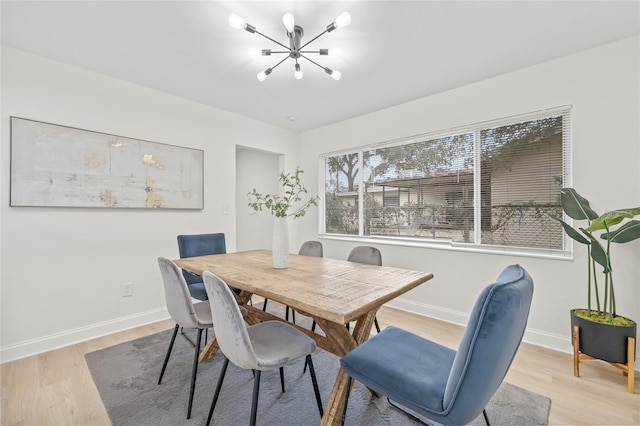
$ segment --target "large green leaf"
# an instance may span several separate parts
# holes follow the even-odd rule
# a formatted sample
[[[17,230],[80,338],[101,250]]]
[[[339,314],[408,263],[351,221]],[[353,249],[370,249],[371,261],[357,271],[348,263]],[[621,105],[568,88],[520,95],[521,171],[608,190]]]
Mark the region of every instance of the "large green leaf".
[[[577,220],[592,220],[597,218],[598,214],[594,211],[591,208],[588,200],[581,196],[572,188],[563,188],[561,191],[561,202],[563,210],[570,218]]]
[[[590,234],[584,229],[580,228],[583,232],[587,233],[587,235],[591,241],[591,256],[593,260],[594,260],[604,268],[605,275],[611,271],[610,266],[609,256],[604,248],[594,236]]]
[[[621,209],[608,212],[600,216],[594,220],[587,229],[587,230],[591,232],[604,229],[616,225],[621,222],[626,218],[632,219],[634,217],[640,214],[640,206],[635,208]]]
[[[611,242],[621,243],[625,243],[640,238],[640,221],[636,220],[633,220],[626,223],[622,226],[616,230],[602,235],[601,236],[602,239],[607,239],[607,235]]]
[[[580,243],[587,245],[591,244],[590,240],[586,238],[577,230],[572,227],[564,221],[556,217],[549,215],[550,218],[559,222],[562,226],[569,237]]]

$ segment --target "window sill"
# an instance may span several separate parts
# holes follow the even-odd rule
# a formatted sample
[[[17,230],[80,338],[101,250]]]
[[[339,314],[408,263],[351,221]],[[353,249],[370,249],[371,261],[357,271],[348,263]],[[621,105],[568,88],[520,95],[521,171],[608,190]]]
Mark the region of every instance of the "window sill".
[[[539,258],[559,260],[573,260],[573,254],[568,252],[549,250],[518,248],[513,248],[487,245],[481,246],[472,244],[456,243],[449,241],[438,241],[432,240],[426,241],[421,239],[409,238],[401,238],[374,236],[368,237],[353,235],[325,234],[319,234],[319,239],[338,241],[345,241],[369,244],[377,244],[402,247],[421,248],[462,252],[500,255]]]

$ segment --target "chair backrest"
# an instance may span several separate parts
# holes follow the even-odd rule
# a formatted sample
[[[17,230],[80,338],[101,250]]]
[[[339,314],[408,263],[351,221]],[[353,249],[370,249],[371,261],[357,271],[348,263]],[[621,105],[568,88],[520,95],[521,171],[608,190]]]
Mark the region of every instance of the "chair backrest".
[[[323,247],[321,242],[317,241],[305,241],[301,246],[298,253],[300,255],[310,256],[317,257],[323,257]]]
[[[353,248],[348,256],[347,260],[354,262],[373,265],[382,266],[382,259],[380,250],[374,247],[368,246],[358,246]]]
[[[212,313],[212,317],[217,343],[227,359],[239,367],[247,369],[257,369],[258,361],[249,337],[248,330],[239,306],[228,285],[221,279],[209,271],[205,271],[202,275]]]
[[[533,294],[533,282],[531,276],[518,264],[507,267],[500,275],[494,283],[484,288],[475,303],[466,329],[457,351],[450,373],[446,387],[443,404],[453,424],[468,424],[483,410],[502,382],[509,368],[521,342],[525,330]]]
[[[158,261],[163,282],[168,313],[176,323],[182,327],[189,328],[202,328],[202,324],[195,311],[190,293],[186,282],[179,267],[169,259],[159,256]]]
[[[216,254],[226,254],[226,248],[225,233],[211,233],[209,234],[178,235],[177,239],[180,258],[200,256]],[[185,271],[182,272],[187,284],[191,284],[202,281],[200,277],[196,276]]]

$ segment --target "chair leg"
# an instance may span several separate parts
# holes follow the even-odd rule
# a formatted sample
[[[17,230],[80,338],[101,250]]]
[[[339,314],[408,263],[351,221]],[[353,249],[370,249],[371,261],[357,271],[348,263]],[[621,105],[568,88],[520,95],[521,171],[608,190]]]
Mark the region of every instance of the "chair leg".
[[[268,299],[265,299],[263,303],[263,305],[262,310],[265,311],[266,311],[266,310]]]
[[[187,419],[190,419],[191,412],[197,374],[198,360],[199,355],[203,329],[198,329],[196,346],[195,347],[191,382],[188,407]]]
[[[309,364],[309,369],[311,377],[317,404],[319,409],[320,417],[322,418],[324,413],[321,398],[317,381],[312,359],[310,353],[306,357],[305,365]]]
[[[400,406],[394,403],[387,397],[388,404],[402,412],[406,415],[411,418],[415,421],[421,424],[428,426],[433,426],[432,424],[428,423],[421,419],[415,416]]]
[[[346,417],[347,411],[348,402],[351,390],[352,380],[353,380],[351,376],[348,377],[347,386],[347,390],[345,400],[345,404],[344,406],[342,420],[341,425],[344,426]]]
[[[486,409],[483,409],[483,414],[485,422],[487,426],[491,426],[486,412]]]
[[[280,367],[279,370],[280,375],[281,387],[283,394],[285,391],[285,385],[284,378],[283,367]]]
[[[312,323],[311,330],[313,332],[315,332],[316,325],[316,321],[314,319]]]
[[[289,321],[289,315],[290,307],[288,306],[286,306],[285,311],[285,320],[288,321]]]
[[[206,424],[206,426],[209,426],[219,395],[221,388],[226,372],[229,362],[228,358],[225,358],[222,369],[216,388],[210,409]]]
[[[180,326],[176,324],[172,336],[169,347],[168,348],[158,381],[158,385],[160,385],[162,379],[172,350],[178,331],[180,327]]]
[[[306,371],[308,364],[308,359],[305,359],[305,362],[303,370],[303,374],[307,372]]]
[[[381,332],[380,327],[378,322],[377,317],[374,317],[374,323],[378,334],[379,333]]]
[[[256,422],[257,411],[258,399],[261,372],[260,370],[256,370],[256,375],[254,380],[253,397],[252,399],[251,414],[250,426],[255,426]]]

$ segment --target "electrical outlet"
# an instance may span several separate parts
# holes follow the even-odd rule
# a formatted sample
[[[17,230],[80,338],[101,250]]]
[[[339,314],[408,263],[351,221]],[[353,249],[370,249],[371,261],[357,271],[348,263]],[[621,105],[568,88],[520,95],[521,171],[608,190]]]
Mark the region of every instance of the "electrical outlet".
[[[129,297],[133,296],[134,286],[134,284],[130,282],[128,283],[124,283],[122,287],[122,297]]]

